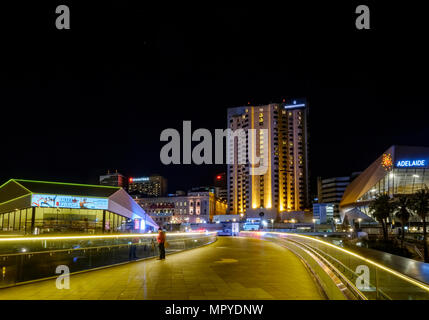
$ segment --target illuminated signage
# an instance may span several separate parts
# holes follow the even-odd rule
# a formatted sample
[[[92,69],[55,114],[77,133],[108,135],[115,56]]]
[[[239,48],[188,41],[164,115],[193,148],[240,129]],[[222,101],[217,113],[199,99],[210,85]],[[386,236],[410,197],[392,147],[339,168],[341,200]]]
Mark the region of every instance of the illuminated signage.
[[[131,178],[129,179],[131,183],[138,182],[145,182],[150,180],[149,177],[143,177],[139,178]]]
[[[134,228],[135,230],[139,230],[140,228],[140,219],[134,219]]]
[[[33,194],[32,197],[32,206],[35,207],[60,208],[91,209],[97,209],[108,210],[108,199],[106,198],[82,197],[59,195]]]
[[[396,166],[399,167],[425,167],[427,164],[426,160],[420,159],[416,160],[401,160],[397,161]]]

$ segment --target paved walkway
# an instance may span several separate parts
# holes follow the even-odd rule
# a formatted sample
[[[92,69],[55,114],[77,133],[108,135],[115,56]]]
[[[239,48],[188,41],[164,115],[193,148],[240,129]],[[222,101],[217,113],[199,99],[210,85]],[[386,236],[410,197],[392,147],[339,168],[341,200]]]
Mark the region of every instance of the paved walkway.
[[[248,238],[219,237],[217,241],[211,245],[168,256],[166,260],[162,261],[152,259],[74,275],[70,279],[70,289],[56,290],[55,280],[48,280],[0,290],[0,299],[104,299],[108,300],[125,299],[286,299],[323,299],[318,288],[302,262],[291,252],[271,242]]]

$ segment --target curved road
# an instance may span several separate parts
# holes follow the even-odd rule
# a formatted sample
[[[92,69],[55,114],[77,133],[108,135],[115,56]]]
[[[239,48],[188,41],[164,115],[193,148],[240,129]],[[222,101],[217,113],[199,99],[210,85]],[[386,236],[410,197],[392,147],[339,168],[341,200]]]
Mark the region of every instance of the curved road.
[[[0,290],[0,299],[167,299],[306,299],[325,299],[302,262],[290,251],[271,242],[249,238],[219,237],[217,241],[211,245],[172,255],[168,255],[166,260],[161,261],[153,259],[72,275],[70,279],[70,289],[56,289],[55,280],[47,280]]]

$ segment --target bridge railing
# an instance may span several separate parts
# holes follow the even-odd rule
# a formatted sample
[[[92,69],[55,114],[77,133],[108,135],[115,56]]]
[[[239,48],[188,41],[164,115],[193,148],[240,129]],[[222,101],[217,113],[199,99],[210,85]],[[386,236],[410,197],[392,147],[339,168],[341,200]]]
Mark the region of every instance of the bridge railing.
[[[120,234],[116,235],[74,236],[42,236],[11,238],[0,238],[0,288],[30,281],[58,276],[57,271],[57,266],[67,266],[71,273],[104,267],[157,256],[159,254],[156,239],[156,234]],[[167,254],[199,247],[216,241],[216,232],[205,232],[203,233],[167,233],[167,243],[166,250]]]
[[[275,238],[298,243],[312,249],[317,253],[328,261],[360,291],[367,299],[410,300],[425,300],[429,299],[429,285],[369,259],[361,255],[327,241],[311,236],[278,232],[262,232],[258,235],[263,238]]]

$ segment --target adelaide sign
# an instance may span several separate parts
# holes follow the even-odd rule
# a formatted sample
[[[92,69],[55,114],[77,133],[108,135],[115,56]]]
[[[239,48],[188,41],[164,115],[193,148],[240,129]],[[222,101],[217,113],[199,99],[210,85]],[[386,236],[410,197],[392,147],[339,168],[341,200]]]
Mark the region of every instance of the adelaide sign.
[[[417,160],[401,160],[397,161],[396,166],[397,167],[426,167],[427,165],[427,161],[424,159],[419,159]]]

